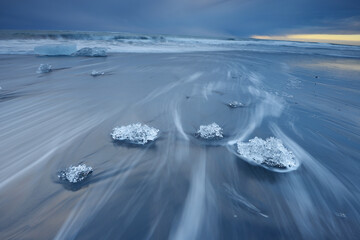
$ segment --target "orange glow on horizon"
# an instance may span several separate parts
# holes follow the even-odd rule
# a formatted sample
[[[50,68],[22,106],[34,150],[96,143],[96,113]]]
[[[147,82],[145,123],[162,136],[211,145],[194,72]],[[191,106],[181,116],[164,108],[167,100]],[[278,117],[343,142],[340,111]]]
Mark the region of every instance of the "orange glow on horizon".
[[[255,35],[250,37],[255,39],[272,40],[276,40],[297,41],[320,42],[327,43],[347,44],[356,45],[360,45],[360,34],[307,34],[291,34],[293,35],[273,36],[267,36]]]

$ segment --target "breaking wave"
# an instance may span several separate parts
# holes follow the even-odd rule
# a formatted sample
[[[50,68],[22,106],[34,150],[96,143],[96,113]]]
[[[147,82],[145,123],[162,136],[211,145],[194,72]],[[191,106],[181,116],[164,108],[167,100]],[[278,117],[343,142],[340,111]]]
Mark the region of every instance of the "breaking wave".
[[[39,51],[34,48],[44,45],[77,45],[78,49],[83,48],[90,48],[97,47],[106,49],[110,53],[133,52],[149,52],[153,53],[172,52],[188,52],[211,51],[247,51],[256,52],[310,54],[314,54],[351,57],[358,57],[360,54],[360,46],[339,45],[324,43],[294,42],[288,41],[262,40],[246,38],[226,39],[191,37],[168,36],[162,35],[150,35],[112,32],[94,32],[60,31],[0,31],[0,54],[33,54]],[[65,53],[55,54],[58,55],[71,55]]]

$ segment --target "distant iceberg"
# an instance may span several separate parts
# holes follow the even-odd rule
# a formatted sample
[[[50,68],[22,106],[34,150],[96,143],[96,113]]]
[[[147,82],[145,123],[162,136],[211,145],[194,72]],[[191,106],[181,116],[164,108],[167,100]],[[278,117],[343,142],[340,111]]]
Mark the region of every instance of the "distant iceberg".
[[[88,47],[82,48],[78,51],[75,44],[66,45],[60,44],[50,44],[46,45],[38,46],[34,48],[34,52],[39,55],[48,56],[76,56],[97,57],[105,57],[107,56],[107,52],[105,48],[95,47],[92,48]]]
[[[105,72],[97,71],[94,70],[90,73],[92,74],[90,75],[95,77],[96,76],[100,76],[105,74]]]
[[[196,134],[198,136],[204,139],[210,139],[219,138],[223,138],[223,130],[218,124],[214,123],[207,125],[201,125],[199,129]]]
[[[256,137],[248,141],[250,142],[247,143],[239,141],[237,143],[237,151],[239,155],[247,160],[252,163],[262,166],[266,168],[284,170],[294,170],[298,167],[298,163],[295,158],[294,154],[286,148],[283,144],[281,140],[273,137],[267,138],[266,140]]]
[[[40,64],[39,69],[38,67],[37,73],[48,73],[52,71],[52,66],[49,64]]]
[[[59,179],[63,181],[67,181],[71,183],[75,183],[83,181],[86,178],[90,175],[93,171],[92,167],[89,167],[84,164],[81,164],[77,166],[71,166],[66,169],[59,172],[58,175]]]
[[[105,48],[93,47],[95,48],[84,47],[86,48],[82,48],[74,53],[73,54],[74,56],[78,56],[95,57],[106,57],[107,55],[106,49]]]
[[[114,140],[125,141],[135,144],[139,144],[143,145],[150,141],[154,141],[158,136],[159,129],[154,128],[146,125],[142,125],[141,123],[135,123],[137,124],[133,124],[114,128],[112,133],[111,134],[111,135]]]
[[[35,47],[34,49],[35,53],[39,55],[52,56],[69,56],[76,52],[77,50],[76,45],[66,45],[54,44],[50,44],[48,45],[44,45]]]

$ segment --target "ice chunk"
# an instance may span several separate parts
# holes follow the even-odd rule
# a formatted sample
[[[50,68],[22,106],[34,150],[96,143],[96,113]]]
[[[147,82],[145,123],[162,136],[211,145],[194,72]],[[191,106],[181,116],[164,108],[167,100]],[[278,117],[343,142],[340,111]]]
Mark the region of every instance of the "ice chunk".
[[[243,103],[236,101],[232,101],[227,104],[227,105],[232,108],[244,107],[245,105]]]
[[[248,141],[250,142],[247,143],[239,141],[237,143],[237,152],[243,157],[250,162],[263,166],[267,168],[274,168],[286,170],[286,169],[291,170],[298,168],[298,163],[295,158],[294,154],[285,147],[280,139],[277,139],[273,137],[267,138],[266,140],[256,137]]]
[[[36,54],[50,56],[68,56],[76,52],[77,50],[76,45],[64,45],[50,44],[48,45],[44,45],[35,47],[34,50]]]
[[[96,57],[105,57],[107,56],[106,49],[104,48],[95,47],[93,48],[85,47],[75,52],[73,55],[78,56]]]
[[[127,141],[134,144],[145,144],[149,141],[153,141],[157,138],[159,130],[155,128],[147,126],[148,125],[143,125],[140,123],[135,123],[137,124],[133,124],[114,128],[112,133],[111,134],[111,135],[114,140]]]
[[[52,71],[52,66],[49,64],[40,64],[39,69],[38,67],[37,73],[48,73]]]
[[[71,166],[66,169],[59,172],[58,175],[59,179],[64,180],[62,181],[67,181],[71,183],[76,183],[82,181],[90,175],[93,171],[92,167],[89,167],[84,164],[81,164],[77,166]]]
[[[93,70],[91,73],[91,76],[100,76],[105,74],[105,72],[102,72]]]
[[[346,218],[347,217],[345,213],[339,212],[335,212],[335,215],[338,217],[342,218]]]
[[[218,124],[214,123],[213,123],[209,125],[201,125],[199,129],[196,134],[198,136],[205,139],[222,138],[223,136],[223,130]]]

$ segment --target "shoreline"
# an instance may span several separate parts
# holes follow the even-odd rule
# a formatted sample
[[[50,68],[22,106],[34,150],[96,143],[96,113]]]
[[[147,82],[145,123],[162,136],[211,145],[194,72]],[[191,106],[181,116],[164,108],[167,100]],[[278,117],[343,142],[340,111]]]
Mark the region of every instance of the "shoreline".
[[[139,239],[150,238],[166,239],[184,236],[196,236],[202,239],[230,238],[234,236],[260,239],[265,236],[300,239],[307,235],[317,238],[339,236],[350,239],[359,234],[360,208],[357,194],[358,168],[360,133],[358,118],[360,112],[358,70],[344,68],[343,65],[360,63],[360,59],[319,55],[265,53],[237,51],[218,52],[110,54],[106,57],[39,57],[32,55],[0,55],[0,110],[0,151],[2,155],[0,162],[0,190],[2,197],[0,210],[4,217],[0,220],[1,238],[66,239],[72,237],[79,239],[100,238],[108,231],[111,238]],[[229,142],[240,139],[245,142],[255,137],[263,139],[275,137],[281,140],[301,163],[298,169],[285,173],[278,173],[250,163],[238,157],[231,151]],[[127,125],[140,122],[161,130],[158,138],[151,144],[138,147],[115,143],[109,135],[114,127]],[[70,189],[58,181],[57,171],[82,162],[92,167],[94,171],[87,181],[77,189]],[[194,135],[200,126],[216,122],[223,130],[224,139],[215,143],[198,140]],[[36,71],[41,63],[51,64],[55,71],[37,75]],[[244,107],[231,109],[226,105],[234,100],[244,103]],[[105,71],[104,75],[91,77],[92,70]],[[339,66],[328,65],[341,61]],[[196,224],[196,228],[190,227],[190,223]]]

